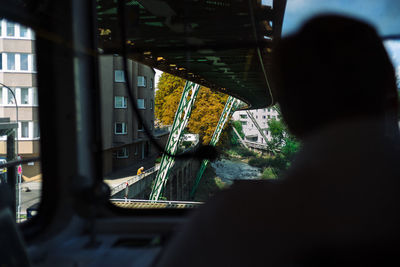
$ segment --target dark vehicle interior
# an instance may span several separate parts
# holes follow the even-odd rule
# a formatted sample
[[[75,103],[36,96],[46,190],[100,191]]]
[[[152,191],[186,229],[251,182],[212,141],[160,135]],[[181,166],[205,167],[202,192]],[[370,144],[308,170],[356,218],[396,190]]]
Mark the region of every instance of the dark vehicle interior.
[[[129,209],[110,203],[110,187],[103,180],[101,101],[99,66],[99,55],[121,55],[124,61],[124,74],[128,77],[127,58],[242,100],[242,109],[255,109],[271,107],[275,103],[269,78],[272,69],[271,58],[275,41],[295,30],[306,18],[325,12],[335,12],[368,20],[374,25],[385,42],[392,42],[395,48],[394,65],[399,71],[400,59],[400,4],[396,1],[355,1],[351,5],[342,0],[333,1],[329,4],[318,1],[280,0],[263,1],[257,0],[94,0],[90,1],[72,0],[3,0],[0,9],[0,17],[30,27],[35,33],[35,51],[36,55],[40,129],[40,157],[29,160],[40,161],[43,180],[39,205],[31,206],[29,220],[15,224],[15,214],[9,211],[15,210],[15,185],[18,164],[30,162],[16,159],[0,165],[8,170],[8,178],[13,187],[0,184],[0,227],[0,263],[8,266],[152,266],[177,229],[181,227],[198,204],[178,205]],[[137,120],[142,121],[128,78],[126,90]],[[208,159],[213,151],[204,153],[200,148],[198,152],[182,154],[176,158]],[[145,124],[144,129],[153,145],[162,153],[164,149]]]

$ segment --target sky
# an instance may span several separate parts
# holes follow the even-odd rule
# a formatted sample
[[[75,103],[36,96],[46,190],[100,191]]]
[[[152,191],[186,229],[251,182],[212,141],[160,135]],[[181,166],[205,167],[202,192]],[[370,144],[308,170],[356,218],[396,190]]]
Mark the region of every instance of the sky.
[[[400,34],[400,22],[399,18],[400,10],[400,1],[396,0],[287,0],[287,4],[285,14],[283,26],[283,35],[289,34],[299,27],[304,21],[318,14],[325,13],[338,13],[343,15],[347,15],[359,18],[368,22],[377,28],[379,35]]]
[[[287,4],[282,29],[282,36],[289,35],[295,31],[308,19],[318,14],[325,13],[336,13],[355,17],[363,20],[373,25],[377,30],[381,37],[395,34],[400,35],[400,0],[287,0]],[[385,45],[395,67],[398,77],[400,77],[400,38],[395,41],[386,41]],[[272,0],[262,0],[266,4]]]
[[[155,80],[155,91],[159,90],[158,89],[158,82],[160,77],[163,72],[159,70],[155,69],[155,73],[156,72],[154,80]]]

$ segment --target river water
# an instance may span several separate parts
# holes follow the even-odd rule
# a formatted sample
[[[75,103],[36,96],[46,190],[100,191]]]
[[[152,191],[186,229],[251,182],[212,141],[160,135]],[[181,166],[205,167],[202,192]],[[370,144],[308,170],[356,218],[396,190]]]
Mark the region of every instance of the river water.
[[[223,159],[211,163],[211,167],[212,166],[217,176],[221,178],[222,181],[231,184],[235,180],[240,180],[257,179],[261,174],[259,168],[251,166],[246,163],[239,161]]]

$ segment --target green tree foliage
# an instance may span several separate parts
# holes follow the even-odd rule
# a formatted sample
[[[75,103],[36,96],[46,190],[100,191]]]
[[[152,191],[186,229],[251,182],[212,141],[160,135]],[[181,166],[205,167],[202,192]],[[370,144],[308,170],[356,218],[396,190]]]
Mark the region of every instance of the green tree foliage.
[[[300,144],[295,137],[290,134],[285,124],[281,121],[273,119],[268,122],[268,123],[271,134],[271,141],[266,142],[269,147],[270,151],[272,151],[274,156],[269,161],[274,173],[278,175],[289,167],[292,160],[294,156],[300,148]]]
[[[168,125],[172,124],[177,107],[185,84],[185,80],[175,76],[165,73],[163,73],[160,78],[157,85],[158,89],[155,96],[155,114],[156,118],[160,120],[164,125]]]
[[[214,92],[207,88],[201,87],[197,96],[192,113],[187,126],[189,132],[194,133],[198,133],[203,144],[208,144],[210,141],[224,107],[226,101],[228,96],[218,92]],[[155,98],[155,117],[165,125],[171,125],[173,121],[182,93],[185,84],[185,80],[164,72],[160,78],[158,84],[158,89]],[[221,138],[226,137],[224,134]]]
[[[244,138],[245,135],[244,135],[241,122],[239,121],[235,121],[231,120],[230,123],[230,127],[233,128],[235,128],[237,132],[238,132],[242,139],[243,138]],[[228,137],[230,141],[229,146],[233,145],[234,146],[240,145],[240,141],[236,134],[233,131],[233,129],[229,132],[229,137]]]
[[[280,121],[273,119],[272,119],[268,121],[269,130],[271,134],[271,140],[267,142],[268,147],[272,154],[276,154],[280,152],[285,143],[285,133],[286,133],[284,124]]]

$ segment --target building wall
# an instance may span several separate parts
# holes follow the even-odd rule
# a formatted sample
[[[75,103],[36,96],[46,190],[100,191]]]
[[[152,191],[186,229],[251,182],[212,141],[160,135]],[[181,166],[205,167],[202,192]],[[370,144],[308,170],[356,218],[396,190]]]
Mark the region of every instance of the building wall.
[[[102,137],[103,147],[103,171],[105,175],[122,168],[142,162],[155,157],[148,138],[143,129],[139,129],[139,123],[134,115],[134,111],[129,99],[126,86],[127,78],[122,78],[123,72],[123,62],[121,57],[116,55],[106,55],[100,57],[99,63],[100,63],[99,69],[101,96]],[[138,99],[143,99],[144,107],[138,111],[151,132],[152,132],[154,127],[154,79],[155,71],[150,67],[128,60],[128,69],[131,88],[136,99],[136,103],[138,106]],[[121,97],[125,98],[126,106],[116,106],[116,101],[115,97]],[[124,123],[125,132],[116,132],[117,127],[116,123]],[[141,86],[137,81],[145,76],[146,82],[145,86]]]
[[[17,24],[10,23],[3,19],[0,22],[0,82],[11,88],[14,92],[17,99],[18,111],[18,153],[24,158],[36,157],[40,155],[40,142],[37,93],[37,79],[34,48],[34,33],[29,29]],[[15,101],[7,88],[0,86],[0,117],[8,118],[12,121],[16,121],[17,117],[16,114]],[[23,176],[29,178],[36,177],[40,177],[41,171],[39,162],[38,162],[23,165]],[[6,136],[0,137],[0,156],[6,155]],[[8,30],[13,29],[13,34]],[[23,95],[24,91],[28,93]]]
[[[243,132],[245,135],[245,140],[250,141],[258,142],[263,144],[267,142],[262,136],[259,132],[257,128],[252,121],[248,116],[246,111],[236,111],[233,115],[233,120],[240,121],[242,125]],[[268,125],[268,120],[275,119],[280,120],[279,115],[277,111],[273,108],[266,108],[262,109],[249,110],[250,111],[264,133],[270,142],[271,136]]]

